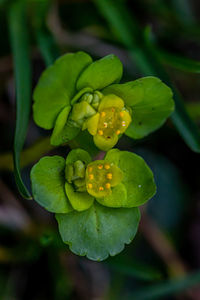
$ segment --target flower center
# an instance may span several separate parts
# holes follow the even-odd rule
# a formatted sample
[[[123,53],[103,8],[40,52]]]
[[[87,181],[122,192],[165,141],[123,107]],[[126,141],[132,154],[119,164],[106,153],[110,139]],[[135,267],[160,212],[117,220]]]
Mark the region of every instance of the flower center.
[[[86,186],[88,193],[95,197],[103,197],[108,196],[111,192],[111,187],[113,187],[117,185],[122,179],[122,173],[120,169],[112,164],[103,160],[99,160],[91,163],[87,166],[86,173]]]
[[[104,109],[104,110],[100,112],[100,116],[98,125],[97,132],[100,136],[105,136],[103,137],[108,138],[114,134],[118,135],[124,132],[127,128],[130,122],[127,119],[127,114],[130,114],[124,109],[122,110],[117,107],[109,107]]]

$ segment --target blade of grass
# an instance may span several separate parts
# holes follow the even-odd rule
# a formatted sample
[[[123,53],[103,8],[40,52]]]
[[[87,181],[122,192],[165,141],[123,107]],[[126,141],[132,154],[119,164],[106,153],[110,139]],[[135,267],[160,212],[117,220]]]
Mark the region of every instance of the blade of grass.
[[[192,274],[190,274],[182,278],[173,280],[168,280],[162,283],[149,286],[147,286],[141,290],[132,293],[128,299],[146,300],[151,299],[163,299],[161,298],[167,296],[172,295],[174,295],[180,292],[185,291],[190,288],[200,283],[200,271],[197,272]]]
[[[30,1],[30,8],[32,12],[32,24],[36,39],[37,44],[39,48],[46,65],[47,66],[51,65],[59,55],[59,51],[54,39],[54,38],[48,29],[46,23],[47,15],[52,1],[50,0],[32,0],[34,1]]]
[[[176,109],[171,117],[174,124],[187,145],[195,152],[200,152],[200,133],[198,128],[192,120],[185,109],[183,101],[180,95],[177,91],[172,85],[169,79],[167,74],[160,64],[155,52],[146,42],[142,31],[137,24],[137,22],[134,18],[130,13],[122,1],[118,0],[93,0],[99,10],[103,15],[108,22],[112,29],[116,32],[119,39],[124,46],[129,50],[131,57],[134,61],[143,75],[151,75],[158,76],[162,79],[172,87],[174,92],[174,97],[176,105]]]
[[[143,280],[148,281],[158,280],[162,278],[162,274],[160,271],[153,267],[139,262],[133,261],[132,259],[126,258],[121,258],[117,257],[117,259],[115,258],[109,258],[107,262],[104,264],[106,264],[112,269],[116,272],[118,272],[124,275],[136,278]]]
[[[10,41],[12,49],[13,54],[16,89],[16,124],[14,140],[14,170],[15,180],[19,191],[22,196],[27,199],[31,199],[31,195],[24,184],[21,177],[20,168],[20,153],[23,147],[25,140],[28,126],[30,110],[31,98],[31,67],[29,55],[29,46],[27,26],[26,19],[25,6],[23,2],[14,2],[10,7],[8,14],[8,19],[10,35]]]
[[[162,49],[157,48],[156,51],[157,56],[161,62],[166,63],[166,64],[182,71],[193,73],[200,73],[200,61],[198,61],[186,58],[181,56],[175,55],[166,51]]]

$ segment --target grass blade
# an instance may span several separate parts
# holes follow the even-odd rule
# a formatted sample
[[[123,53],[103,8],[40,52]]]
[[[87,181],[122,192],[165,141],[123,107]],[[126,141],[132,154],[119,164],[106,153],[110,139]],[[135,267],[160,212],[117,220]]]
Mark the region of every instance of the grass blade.
[[[146,286],[143,290],[137,291],[132,294],[127,298],[130,299],[144,300],[153,299],[163,299],[163,297],[171,295],[174,295],[178,293],[186,290],[200,283],[200,271],[197,272],[193,274],[190,274],[180,279],[170,280],[165,281],[165,282],[149,286]]]
[[[14,65],[16,88],[16,124],[14,140],[14,173],[17,186],[19,191],[23,197],[27,199],[31,199],[31,195],[24,184],[21,177],[20,170],[20,153],[23,147],[26,136],[29,118],[30,111],[31,97],[31,68],[29,54],[29,45],[27,28],[26,19],[25,7],[23,2],[16,2],[10,6],[8,17],[9,26],[10,34],[10,41],[12,48],[13,53]]]
[[[31,17],[32,25],[36,40],[38,46],[46,65],[47,66],[51,65],[59,55],[59,51],[56,44],[53,36],[49,30],[48,29],[46,23],[48,12],[53,1],[49,0],[30,0],[29,9],[30,7],[31,13]]]
[[[116,257],[118,258],[109,258],[105,265],[107,265],[116,272],[118,272],[124,275],[139,279],[141,280],[148,281],[160,280],[162,277],[162,273],[157,269],[153,267],[140,262],[133,261],[132,259],[126,258]]]
[[[158,49],[156,49],[156,51],[157,55],[161,62],[166,63],[166,64],[182,71],[193,73],[200,73],[200,61],[197,61],[180,56],[176,55],[175,55],[164,50]]]
[[[123,1],[117,0],[93,0],[97,7],[103,15],[106,18],[112,29],[114,29],[118,37],[121,42],[130,52],[132,58],[139,69],[143,75],[151,75],[158,76],[162,79],[172,87],[174,92],[174,97],[176,105],[176,109],[171,118],[174,124],[187,145],[195,152],[200,152],[200,133],[198,128],[192,120],[188,114],[184,106],[184,103],[180,95],[177,91],[172,85],[169,79],[167,74],[160,63],[153,48],[145,41],[143,32],[142,32],[133,16],[129,14],[129,13]]]

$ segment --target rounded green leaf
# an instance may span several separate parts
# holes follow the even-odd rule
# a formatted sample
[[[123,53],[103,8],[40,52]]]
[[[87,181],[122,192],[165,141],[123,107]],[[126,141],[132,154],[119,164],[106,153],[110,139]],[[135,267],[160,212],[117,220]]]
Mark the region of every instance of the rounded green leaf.
[[[78,160],[83,161],[86,165],[90,163],[91,162],[91,158],[90,154],[86,151],[78,148],[79,149],[74,149],[70,151],[66,159],[66,164],[72,164],[76,162]]]
[[[112,149],[106,155],[105,159],[112,163],[116,164],[123,172],[124,174],[122,182],[126,188],[127,192],[127,200],[125,206],[128,207],[135,207],[143,204],[151,198],[152,198],[156,191],[156,186],[154,180],[153,174],[152,172],[143,159],[139,156],[133,153],[125,151],[120,151],[117,149]]]
[[[76,254],[83,256],[87,256],[87,258],[98,261],[106,259],[109,255],[113,256],[119,253],[124,249],[124,245],[130,243],[136,234],[140,218],[140,211],[136,208],[127,209],[125,208],[110,208],[102,206],[96,203],[87,210],[82,212],[74,211],[68,214],[56,214],[56,218],[58,222],[60,234],[64,242],[69,245],[71,251]]]
[[[104,57],[94,62],[85,69],[81,74],[77,82],[77,89],[80,90],[86,87],[89,87],[95,90],[100,90],[105,87],[113,83],[119,82],[122,76],[123,68],[121,61],[115,55],[111,54]]]
[[[31,171],[31,176],[32,190],[34,198],[37,202],[47,210],[51,212],[60,213],[66,213],[72,210],[72,208],[69,202],[65,193],[65,178],[64,174],[65,166],[65,161],[62,157],[58,156],[50,156],[48,157],[44,157],[37,163],[33,167]]]
[[[174,109],[174,102],[172,98],[172,92],[170,88],[166,85],[159,79],[155,77],[145,77],[140,79],[130,82],[123,84],[115,84],[111,86],[104,89],[103,92],[106,95],[111,93],[115,94],[124,100],[126,106],[130,106],[132,109],[132,121],[128,128],[126,132],[127,135],[135,139],[141,138],[147,135],[161,126],[173,111]]]
[[[94,198],[86,192],[78,192],[74,190],[72,184],[70,184],[66,182],[65,185],[65,190],[71,204],[74,209],[78,211],[82,211],[87,209],[93,204]]]
[[[76,83],[77,79],[80,74],[92,61],[91,57],[87,54],[83,52],[78,52],[76,53],[70,53],[63,56],[57,59],[55,63],[44,71],[35,89],[34,94],[34,103],[33,108],[34,120],[37,125],[46,129],[50,129],[53,127],[58,114],[64,107],[70,105],[70,102],[76,92]]]

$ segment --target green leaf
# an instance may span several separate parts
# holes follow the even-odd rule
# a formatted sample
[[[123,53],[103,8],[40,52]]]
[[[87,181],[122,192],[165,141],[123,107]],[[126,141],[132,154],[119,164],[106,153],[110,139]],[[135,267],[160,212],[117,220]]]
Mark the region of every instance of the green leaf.
[[[70,141],[76,137],[80,131],[80,129],[68,123],[68,118],[71,108],[70,106],[65,106],[59,114],[56,120],[52,135],[50,141],[52,145],[57,146],[64,144]]]
[[[84,150],[80,149],[73,149],[75,150],[71,150],[68,155],[66,159],[66,164],[72,164],[76,162],[78,160],[82,161],[83,162],[87,165],[88,164],[91,162],[91,158],[88,152]]]
[[[44,71],[35,89],[34,94],[34,103],[33,107],[34,119],[37,124],[38,125],[46,129],[50,129],[53,127],[57,117],[60,111],[66,106],[70,105],[70,102],[76,92],[75,86],[78,77],[84,68],[88,66],[92,61],[91,57],[87,54],[83,52],[78,52],[73,54],[71,53],[65,55],[61,57],[51,66]]]
[[[60,234],[64,242],[69,245],[70,250],[74,253],[83,256],[87,256],[87,258],[98,261],[106,259],[109,255],[114,256],[123,250],[125,244],[129,244],[136,234],[140,218],[139,210],[136,208],[129,209],[121,208],[120,209],[104,207],[96,203],[89,209],[82,212],[76,212],[74,211],[68,214],[56,214],[56,218],[58,222]]]
[[[70,184],[66,182],[65,185],[65,189],[67,196],[68,197],[71,204],[74,209],[78,211],[82,211],[87,209],[93,204],[94,198],[86,192],[76,192],[73,188],[72,184]]]
[[[16,124],[14,142],[14,170],[15,180],[19,191],[23,197],[27,199],[31,199],[31,195],[25,186],[22,180],[20,172],[20,153],[23,147],[27,131],[29,119],[31,100],[31,64],[30,66],[28,31],[26,16],[25,4],[21,2],[17,2],[12,4],[9,11],[8,18],[10,34],[10,40],[12,48],[14,61],[14,66],[16,86]]]
[[[114,93],[123,99],[126,105],[132,107],[132,122],[129,126],[126,132],[127,135],[135,139],[141,138],[147,135],[160,127],[174,110],[174,103],[172,97],[172,93],[171,89],[164,84],[161,80],[155,77],[145,77],[140,79],[130,82],[123,84],[119,84],[113,85],[105,89],[103,93]]]
[[[71,109],[71,106],[67,106],[62,109],[62,110],[59,114],[56,120],[55,124],[51,138],[51,144],[57,146],[64,143],[65,142],[67,142],[65,137],[66,133],[64,129]]]
[[[135,207],[143,204],[151,198],[152,198],[156,191],[156,187],[153,176],[152,172],[143,159],[139,156],[130,152],[124,151],[120,151],[117,149],[112,149],[106,154],[105,159],[112,163],[116,164],[119,168],[123,171],[124,175],[122,182],[126,188],[127,192],[127,196],[126,207]]]
[[[65,193],[65,178],[64,174],[65,166],[65,161],[62,157],[58,156],[50,156],[48,157],[44,157],[37,163],[33,166],[31,172],[32,191],[35,200],[48,211],[58,213],[66,213],[72,210],[72,208],[69,202]]]
[[[94,62],[85,69],[80,76],[77,82],[77,89],[80,90],[85,87],[89,87],[95,90],[100,90],[105,87],[113,83],[118,82],[119,82],[122,76],[123,68],[120,60],[115,55],[111,54],[107,56],[106,56],[101,59]]]

